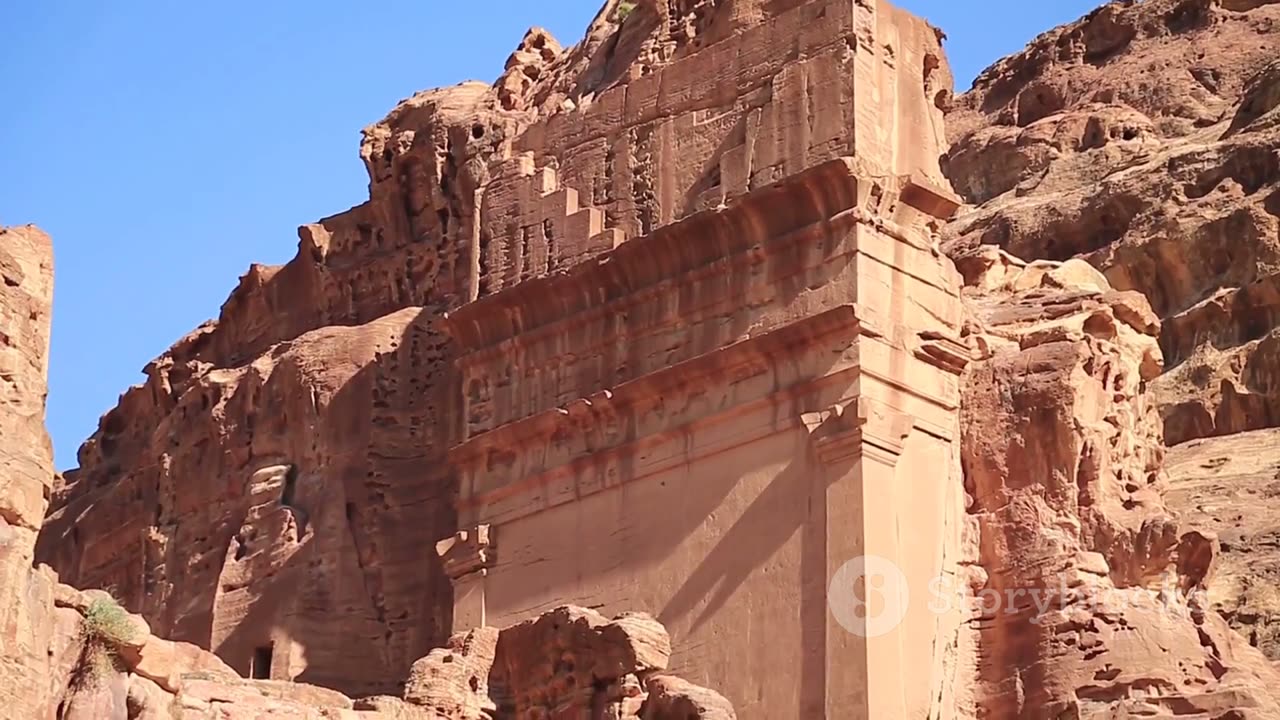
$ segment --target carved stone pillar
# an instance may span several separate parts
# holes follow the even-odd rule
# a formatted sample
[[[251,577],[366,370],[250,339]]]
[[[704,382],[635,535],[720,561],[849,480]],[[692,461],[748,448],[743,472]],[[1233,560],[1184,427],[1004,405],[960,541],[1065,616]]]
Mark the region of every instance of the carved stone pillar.
[[[443,560],[445,572],[451,579],[455,594],[453,628],[458,629],[486,627],[484,588],[485,579],[495,559],[495,549],[492,538],[490,525],[482,524],[473,528],[459,531],[453,537],[437,542],[436,552]]]
[[[902,518],[884,503],[891,499],[896,467],[915,424],[914,418],[868,397],[860,397],[846,404],[836,405],[825,411],[805,414],[800,418],[808,430],[824,475],[826,573],[832,607],[827,616],[825,717],[907,717],[902,693],[883,690],[896,687],[906,670],[900,650],[901,639],[894,630],[883,627],[908,599],[897,574],[881,572],[896,566],[900,553],[896,534]]]

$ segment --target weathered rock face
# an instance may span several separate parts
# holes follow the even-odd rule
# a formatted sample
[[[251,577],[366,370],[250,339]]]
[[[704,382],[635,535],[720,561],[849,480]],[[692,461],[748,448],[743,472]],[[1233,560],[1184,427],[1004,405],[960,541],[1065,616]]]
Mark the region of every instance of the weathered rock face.
[[[1280,711],[1271,692],[1277,677],[1267,661],[1199,598],[1212,569],[1214,548],[1204,534],[1181,531],[1161,496],[1165,482],[1158,415],[1145,387],[1159,373],[1158,320],[1138,293],[1113,291],[1102,276],[1081,261],[1025,265],[990,247],[960,263],[969,281],[970,338],[981,354],[966,378],[962,406],[964,472],[982,550],[969,582],[977,593],[979,625],[978,716],[997,718],[1110,718],[1158,716],[1272,718]]]
[[[166,720],[179,717],[211,717],[207,714],[182,714],[173,693],[180,691],[185,677],[193,673],[229,679],[235,676],[216,656],[199,648],[154,637],[142,618],[127,616],[106,593],[81,593],[61,583],[48,567],[32,568],[35,544],[54,479],[51,446],[44,426],[47,368],[53,285],[52,248],[49,238],[35,227],[0,229],[0,475],[0,718],[7,720]],[[276,704],[280,717],[322,717],[298,704],[291,715],[285,702]],[[98,636],[106,627],[114,634],[109,646]]]
[[[79,716],[374,718],[733,718],[725,698],[665,674],[671,662],[700,682],[721,675],[744,717],[1273,719],[1276,671],[1202,600],[1215,592],[1215,542],[1208,530],[1183,530],[1165,504],[1162,433],[1188,427],[1186,402],[1212,415],[1217,433],[1266,415],[1206,392],[1179,401],[1161,356],[1186,369],[1225,345],[1265,360],[1266,304],[1271,246],[1259,240],[1217,255],[1212,233],[1247,227],[1257,240],[1273,230],[1275,86],[1266,72],[1249,81],[1244,70],[1274,49],[1274,3],[1195,0],[1118,3],[1043,39],[986,75],[954,114],[958,139],[944,165],[957,187],[983,206],[951,226],[951,260],[938,249],[939,224],[956,208],[937,160],[951,84],[935,30],[877,0],[760,0],[607,3],[580,44],[565,50],[542,30],[529,31],[494,86],[472,83],[416,95],[364,132],[370,201],[301,230],[298,257],[281,268],[252,267],[220,313],[148,367],[146,384],[125,393],[59,487],[37,551],[76,584],[112,586],[150,629],[118,647],[121,661],[91,693],[50,692]],[[958,579],[957,604],[941,612],[917,600],[884,635],[872,635],[866,578],[837,583],[851,559],[888,557],[907,583]],[[48,608],[63,594],[61,641],[21,643],[32,666],[65,689],[89,610],[44,570]],[[653,609],[677,637],[650,617],[561,607],[567,601]],[[1244,41],[1242,52],[1174,59],[1177,48]],[[1203,300],[1222,288],[1226,322],[1203,324]],[[1177,229],[1195,236],[1196,266],[1180,265]],[[454,626],[495,619],[512,627],[453,634]],[[1034,256],[1071,261],[1024,264],[982,242]],[[224,659],[150,635],[152,631],[214,648]],[[374,697],[354,701],[295,679]],[[864,615],[840,616],[844,591]]]
[[[1272,2],[1112,2],[1078,22],[1050,32],[985,72],[947,117],[952,146],[942,163],[955,188],[978,206],[948,227],[948,250],[961,260],[982,243],[998,245],[1023,258],[1083,259],[1102,271],[1114,287],[1142,291],[1162,321],[1159,338],[1167,370],[1149,382],[1172,453],[1170,507],[1184,516],[1186,530],[1226,536],[1220,569],[1208,580],[1211,603],[1272,658],[1280,658],[1271,578],[1279,571],[1267,545],[1271,525],[1266,509],[1272,451],[1258,444],[1265,435],[1186,442],[1280,424],[1278,286],[1280,279],[1280,70],[1280,4]]]
[[[53,281],[52,245],[47,235],[33,227],[0,229],[0,713],[16,718],[39,718],[49,711],[49,696],[38,686],[46,681],[57,685],[61,658],[51,656],[49,651],[75,632],[52,612],[55,578],[46,570],[32,570],[33,551],[53,480],[52,453],[44,422]]]
[[[447,647],[436,650],[415,664],[405,690],[405,702],[431,709],[438,717],[453,720],[530,720],[554,716],[628,720],[731,720],[737,717],[730,703],[714,691],[701,688],[666,673],[671,655],[671,641],[662,625],[648,615],[626,615],[610,620],[592,610],[566,606],[506,629],[483,628],[453,637]],[[358,703],[362,707],[390,706],[386,700],[374,699]]]
[[[944,141],[939,104],[951,85],[938,34],[922,21],[879,1],[851,4],[844,0],[627,3],[609,0],[579,45],[565,50],[539,29],[528,33],[495,86],[471,83],[415,95],[367,130],[361,150],[370,178],[370,201],[300,230],[299,254],[282,268],[252,267],[223,307],[219,319],[195,331],[146,368],[147,382],[125,394],[80,452],[80,465],[57,490],[37,554],[78,587],[111,587],[159,633],[212,648],[243,674],[270,665],[269,676],[324,684],[357,694],[393,691],[411,662],[450,637],[452,590],[430,548],[457,529],[452,501],[457,483],[443,452],[460,438],[462,389],[453,364],[454,346],[438,327],[443,314],[479,297],[591,258],[631,238],[834,157],[857,154],[870,174],[942,180],[937,161]]]
[[[252,267],[225,305],[219,321],[198,329],[147,368],[147,383],[127,392],[80,453],[81,466],[59,491],[38,554],[77,586],[112,586],[130,607],[143,613],[158,631],[214,649],[246,675],[257,657],[257,672],[326,684],[355,693],[391,691],[414,659],[448,639],[449,585],[426,549],[453,531],[450,471],[441,458],[449,437],[456,391],[449,348],[436,325],[457,289],[449,279],[461,229],[443,229],[448,216],[417,204],[421,175],[406,168],[389,180],[374,183],[371,202],[300,230],[300,254],[283,268]],[[420,145],[457,136],[459,150],[430,172],[454,172],[439,184],[465,184],[469,132],[486,88],[466,86],[433,95],[419,118]]]
[[[1166,463],[1170,480],[1169,504],[1180,511],[1186,525],[1197,530],[1220,546],[1220,561],[1209,581],[1208,598],[1232,625],[1273,660],[1280,659],[1280,518],[1276,514],[1275,499],[1280,493],[1280,430],[1270,429],[1188,442],[1170,449]]]
[[[502,632],[481,628],[470,635],[493,638],[469,677],[439,673],[415,674],[408,701],[355,710],[353,701],[338,692],[300,683],[240,679],[232,668],[207,650],[157,637],[142,617],[126,613],[103,591],[81,592],[60,583],[48,567],[32,570],[33,549],[54,475],[44,417],[52,287],[52,248],[48,237],[35,228],[0,229],[0,380],[0,650],[0,718],[11,720],[246,720],[268,717],[284,720],[430,719],[464,717],[422,705],[422,700],[450,692],[479,699],[478,687],[495,688],[495,699],[471,704],[503,709],[504,717],[528,717],[527,703],[559,688],[565,700],[578,694],[562,680],[600,683],[600,691],[579,709],[592,717],[730,720],[735,717],[727,702],[715,693],[657,674],[666,668],[671,646],[663,626],[644,616],[626,616],[610,622],[590,611],[565,608],[538,621]],[[291,468],[261,469],[245,486],[249,510],[237,537],[241,543],[263,542],[284,556],[321,521],[293,502],[274,503],[297,480]],[[357,337],[349,342],[353,352],[375,352],[377,340]],[[294,355],[282,362],[282,372],[301,372]],[[398,330],[412,323],[417,311],[406,311]],[[441,655],[437,652],[418,665],[431,668]],[[542,663],[550,652],[561,658],[553,667]],[[307,337],[294,342],[305,357]],[[278,572],[290,572],[287,556]],[[267,377],[274,367],[255,368]],[[387,329],[374,322],[366,331]]]
[[[48,236],[33,226],[18,228],[0,228],[0,387],[4,413],[0,414],[0,436],[5,440],[0,461],[0,551],[18,567],[30,564],[36,533],[42,524],[53,478],[51,444],[44,425],[53,284],[52,246]]]
[[[50,607],[65,631],[46,653],[56,661],[46,687],[33,688],[29,678],[23,687],[24,706],[0,708],[0,717],[15,720],[257,720],[266,717],[284,720],[475,720],[540,718],[550,713],[603,720],[735,720],[734,708],[720,695],[667,674],[671,643],[663,627],[647,615],[628,615],[609,621],[593,611],[568,606],[504,631],[484,627],[459,636],[414,664],[403,699],[383,696],[353,700],[333,690],[292,682],[242,679],[215,655],[191,645],[155,638],[140,617],[127,615],[102,591],[80,592],[59,584]],[[103,615],[102,608],[112,608],[113,616]]]
[[[444,647],[414,663],[403,698],[379,695],[353,701],[334,691],[288,682],[238,680],[214,669],[183,672],[179,686],[167,696],[146,678],[129,677],[130,698],[136,688],[145,688],[146,707],[170,708],[174,719],[256,720],[264,716],[304,720],[530,720],[553,715],[597,720],[736,720],[732,706],[718,694],[665,673],[671,645],[663,626],[647,616],[626,616],[610,621],[591,610],[566,606],[522,624],[504,629],[481,628],[456,636]]]
[[[980,243],[996,244],[1025,259],[1083,258],[1102,270],[1115,288],[1142,291],[1163,321],[1160,341],[1170,370],[1154,384],[1168,443],[1280,425],[1280,317],[1276,312],[1280,273],[1280,78],[1280,3],[1207,0],[1152,0],[1148,2],[1112,2],[1078,22],[1043,35],[1028,48],[988,69],[947,118],[953,144],[943,164],[957,191],[980,207],[951,226],[949,248],[956,252]]]
[[[877,644],[861,640],[852,581],[832,579],[861,555],[882,557],[922,594],[929,581],[959,565],[965,513],[958,464],[957,382],[964,364],[958,275],[929,228],[956,205],[948,193],[916,182],[868,174],[856,157],[829,161],[639,238],[564,273],[485,296],[451,314],[448,325],[462,350],[458,365],[464,377],[466,437],[449,455],[460,471],[459,536],[439,546],[455,584],[455,616],[506,624],[572,599],[618,613],[630,607],[655,614],[673,632],[673,663],[687,678],[725,691],[744,718],[926,718],[951,705],[960,625],[916,602]]]
[[[392,689],[414,655],[425,653],[449,627],[436,608],[446,593],[415,545],[450,527],[447,484],[411,486],[391,480],[433,472],[422,454],[430,451],[425,428],[440,418],[412,384],[446,363],[426,310],[407,309],[358,326],[322,328],[300,336],[243,366],[219,367],[171,355],[152,365],[149,385],[130,391],[84,452],[112,459],[103,468],[72,473],[64,507],[52,515],[41,542],[42,559],[53,563],[76,585],[111,587],[159,632],[215,649],[244,675],[305,680],[358,692]],[[208,370],[175,387],[171,384],[179,368]],[[113,484],[94,488],[95,479],[108,470],[121,474]],[[143,462],[137,453],[154,449],[159,455]]]

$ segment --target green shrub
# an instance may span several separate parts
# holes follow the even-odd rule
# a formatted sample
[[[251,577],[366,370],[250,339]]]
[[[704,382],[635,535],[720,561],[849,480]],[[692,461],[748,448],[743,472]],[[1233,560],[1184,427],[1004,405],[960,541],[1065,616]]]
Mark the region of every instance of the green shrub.
[[[92,601],[84,613],[81,631],[86,642],[95,641],[113,648],[134,641],[138,631],[127,612],[114,600],[100,598]]]
[[[92,690],[97,688],[107,679],[113,675],[124,670],[117,652],[113,649],[98,641],[86,642],[83,647],[79,661],[74,672],[72,684],[77,690]]]
[[[78,687],[87,689],[94,688],[109,676],[123,669],[118,648],[122,645],[135,640],[139,629],[135,626],[127,612],[115,600],[100,598],[92,601],[84,611],[80,628],[82,649],[75,673],[75,683]]]
[[[624,0],[617,5],[615,16],[618,22],[622,22],[626,20],[629,15],[637,8],[636,2],[628,0]]]

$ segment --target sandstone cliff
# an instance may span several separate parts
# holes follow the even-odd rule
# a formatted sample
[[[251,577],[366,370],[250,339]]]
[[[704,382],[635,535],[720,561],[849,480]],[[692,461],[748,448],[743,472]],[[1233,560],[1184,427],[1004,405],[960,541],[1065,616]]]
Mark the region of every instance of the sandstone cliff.
[[[567,608],[507,630],[480,628],[452,643],[469,662],[453,664],[451,651],[437,651],[416,664],[406,699],[376,698],[355,702],[338,692],[300,683],[243,679],[209,651],[156,637],[144,618],[126,613],[109,594],[98,590],[81,592],[60,583],[49,567],[32,568],[33,549],[54,475],[44,416],[53,280],[50,238],[33,227],[0,230],[0,399],[0,718],[15,720],[247,720],[268,717],[284,720],[462,720],[494,717],[523,718],[561,706],[622,720],[733,720],[734,710],[723,697],[667,674],[671,643],[664,628],[648,616],[630,615],[610,621],[589,610]],[[303,526],[303,514],[262,500],[292,481],[287,470],[261,472],[250,485],[253,528],[274,533]],[[594,692],[585,696],[576,689],[594,683]]]
[[[1168,445],[1188,444],[1174,449],[1169,504],[1207,537],[1223,533],[1223,566],[1210,583],[1211,602],[1273,658],[1280,658],[1275,639],[1279,608],[1268,580],[1280,570],[1270,552],[1264,469],[1280,461],[1280,450],[1258,440],[1266,434],[1187,442],[1280,425],[1280,364],[1276,290],[1280,275],[1280,65],[1280,3],[1152,0],[1110,3],[1079,21],[1049,32],[985,72],[947,115],[953,145],[942,162],[956,189],[978,206],[950,225],[947,249],[963,262],[980,243],[993,244],[1027,260],[1080,258],[1100,269],[1115,288],[1142,291],[1162,320],[1159,339],[1167,368],[1150,382]],[[1228,456],[1230,448],[1246,449],[1249,457]]]
[[[956,190],[980,207],[951,226],[948,248],[955,255],[980,243],[995,244],[1026,260],[1082,258],[1099,267],[1117,289],[1142,291],[1163,321],[1160,340],[1169,371],[1154,383],[1168,443],[1280,425],[1276,291],[1280,276],[1280,112],[1280,3],[1221,0],[1154,0],[1109,3],[1080,21],[1044,34],[1026,49],[987,70],[947,117],[953,144],[943,164]]]
[[[51,446],[44,423],[53,285],[53,254],[49,237],[34,227],[0,229],[0,648],[0,705],[15,717],[37,717],[44,699],[28,689],[34,678],[44,678],[55,674],[48,651],[56,631],[56,620],[51,613],[55,580],[47,571],[32,570],[33,552],[54,477]]]
[[[61,584],[48,567],[32,568],[34,547],[54,478],[51,449],[44,423],[53,284],[52,249],[49,237],[34,227],[0,229],[0,429],[0,717],[16,720],[90,720],[169,717],[167,704],[148,715],[133,711],[149,687],[176,689],[175,680],[187,671],[223,672],[225,665],[207,651],[154,638],[140,618],[130,618],[104,593],[89,597]],[[95,632],[107,632],[108,626],[123,646],[104,650]],[[90,615],[98,617],[98,631],[94,631]]]
[[[213,321],[195,331],[146,368],[146,383],[127,391],[79,453],[79,465],[56,491],[37,555],[78,587],[109,587],[163,635],[209,647],[246,675],[255,653],[271,653],[270,676],[323,684],[356,694],[393,692],[412,661],[446,641],[453,629],[451,588],[431,547],[455,532],[455,479],[443,452],[460,438],[462,390],[440,319],[465,302],[601,254],[622,242],[831,158],[856,154],[876,176],[917,174],[941,183],[937,159],[945,141],[937,99],[952,83],[934,29],[884,2],[850,4],[838,0],[622,2],[608,0],[578,45],[565,49],[541,29],[528,32],[495,85],[472,83],[416,94],[366,130],[360,151],[370,177],[368,202],[301,229],[298,255],[284,267],[251,267]],[[854,100],[883,87],[871,113],[854,123]],[[884,134],[901,117],[913,132]]]
[[[1215,545],[1201,533],[1181,527],[1165,504],[1164,455],[1157,412],[1147,386],[1160,373],[1159,322],[1140,293],[1113,290],[1102,275],[1082,261],[1024,263],[988,246],[967,256],[960,266],[966,277],[970,341],[978,352],[964,385],[962,460],[979,547],[971,581],[978,598],[978,718],[1112,718],[1137,717],[1272,718],[1280,712],[1271,690],[1279,677],[1264,658],[1209,608],[1202,596],[1214,564]]]
[[[543,31],[530,30],[493,86],[473,82],[414,95],[364,132],[370,200],[301,230],[298,255],[283,268],[251,267],[219,314],[146,368],[147,382],[125,393],[58,488],[36,552],[76,585],[110,587],[157,632],[212,648],[249,682],[192,648],[206,675],[151,671],[126,647],[111,690],[86,695],[85,704],[119,702],[119,688],[171,679],[164,700],[198,716],[251,712],[287,692],[286,717],[545,717],[555,712],[646,718],[732,717],[725,699],[664,675],[672,642],[651,618],[562,608],[505,629],[454,634],[456,607],[528,617],[570,587],[590,600],[634,581],[622,560],[633,551],[683,608],[722,608],[748,575],[791,575],[759,584],[771,597],[742,597],[743,637],[712,629],[719,651],[693,647],[691,664],[702,675],[739,669],[696,665],[732,646],[770,663],[778,606],[801,609],[792,667],[733,685],[752,713],[863,717],[871,706],[914,718],[1277,718],[1276,671],[1208,605],[1218,600],[1236,625],[1256,624],[1222,597],[1271,602],[1241,582],[1238,555],[1217,568],[1219,511],[1183,526],[1167,503],[1162,434],[1177,441],[1273,424],[1271,289],[1276,226],[1276,69],[1261,69],[1276,52],[1276,3],[1205,0],[1117,1],[987,71],[973,92],[953,101],[938,31],[882,2],[836,0],[608,1],[578,45],[565,49]],[[780,475],[762,452],[740,456],[747,482],[688,510],[690,578],[672,578],[671,545],[644,544],[624,522],[603,528],[625,550],[590,569],[560,561],[554,585],[546,535],[561,555],[578,553],[582,531],[527,522],[517,550],[492,563],[488,516],[459,519],[460,502],[514,516],[511,487],[476,488],[567,454],[592,467],[603,436],[618,440],[639,425],[601,409],[622,385],[644,398],[653,449],[717,414],[749,395],[756,429],[786,430]],[[830,618],[821,598],[832,569],[869,546],[894,551],[920,576],[939,567],[961,580],[956,613],[932,617],[918,606],[900,635],[865,643]],[[620,339],[594,325],[557,322],[626,295],[637,310]],[[616,465],[565,490],[566,517],[586,523],[581,496],[634,480]],[[810,364],[861,378],[851,402],[826,374],[827,406],[806,406]],[[976,206],[946,229],[952,262],[936,246],[940,222],[955,208],[942,171]],[[551,438],[517,452],[480,436],[512,427]],[[713,396],[684,377],[707,364],[731,387]],[[83,625],[90,612],[63,589],[66,626]],[[697,331],[664,325],[676,307],[697,309]],[[559,362],[579,345],[619,362]],[[942,110],[952,104],[953,144],[943,162]],[[715,444],[742,444],[740,427],[713,429]],[[939,526],[903,533],[910,510]],[[647,496],[661,513],[684,487]],[[359,700],[283,680],[308,681],[366,697]],[[478,597],[455,604],[450,575]],[[679,263],[640,262],[651,247]],[[871,475],[839,474],[851,457]],[[46,606],[59,594],[45,569]],[[539,485],[527,505],[552,504]],[[904,671],[923,676],[904,693]],[[1265,624],[1249,639],[1268,645]]]
[[[1188,442],[1170,449],[1167,462],[1170,479],[1169,505],[1181,510],[1185,523],[1218,540],[1221,558],[1209,585],[1209,600],[1247,639],[1274,660],[1280,657],[1280,526],[1274,504],[1280,489],[1280,431],[1274,428]]]

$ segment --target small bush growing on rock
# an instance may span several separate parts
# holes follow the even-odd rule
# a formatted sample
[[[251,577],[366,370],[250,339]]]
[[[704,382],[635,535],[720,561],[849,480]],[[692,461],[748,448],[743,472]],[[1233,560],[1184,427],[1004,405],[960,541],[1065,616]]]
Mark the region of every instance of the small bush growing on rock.
[[[74,674],[72,685],[79,690],[91,690],[100,686],[103,681],[123,669],[116,651],[98,642],[88,642],[84,646]]]
[[[82,650],[76,672],[76,684],[82,688],[92,688],[121,668],[118,648],[123,644],[133,641],[138,632],[128,613],[113,599],[96,599],[84,610],[81,626]]]
[[[128,643],[136,639],[137,629],[127,612],[116,601],[104,598],[93,600],[85,610],[82,625],[82,632],[86,640],[95,640],[113,647]]]
[[[637,7],[636,3],[628,0],[624,0],[618,4],[616,11],[616,18],[618,22],[623,22]]]

